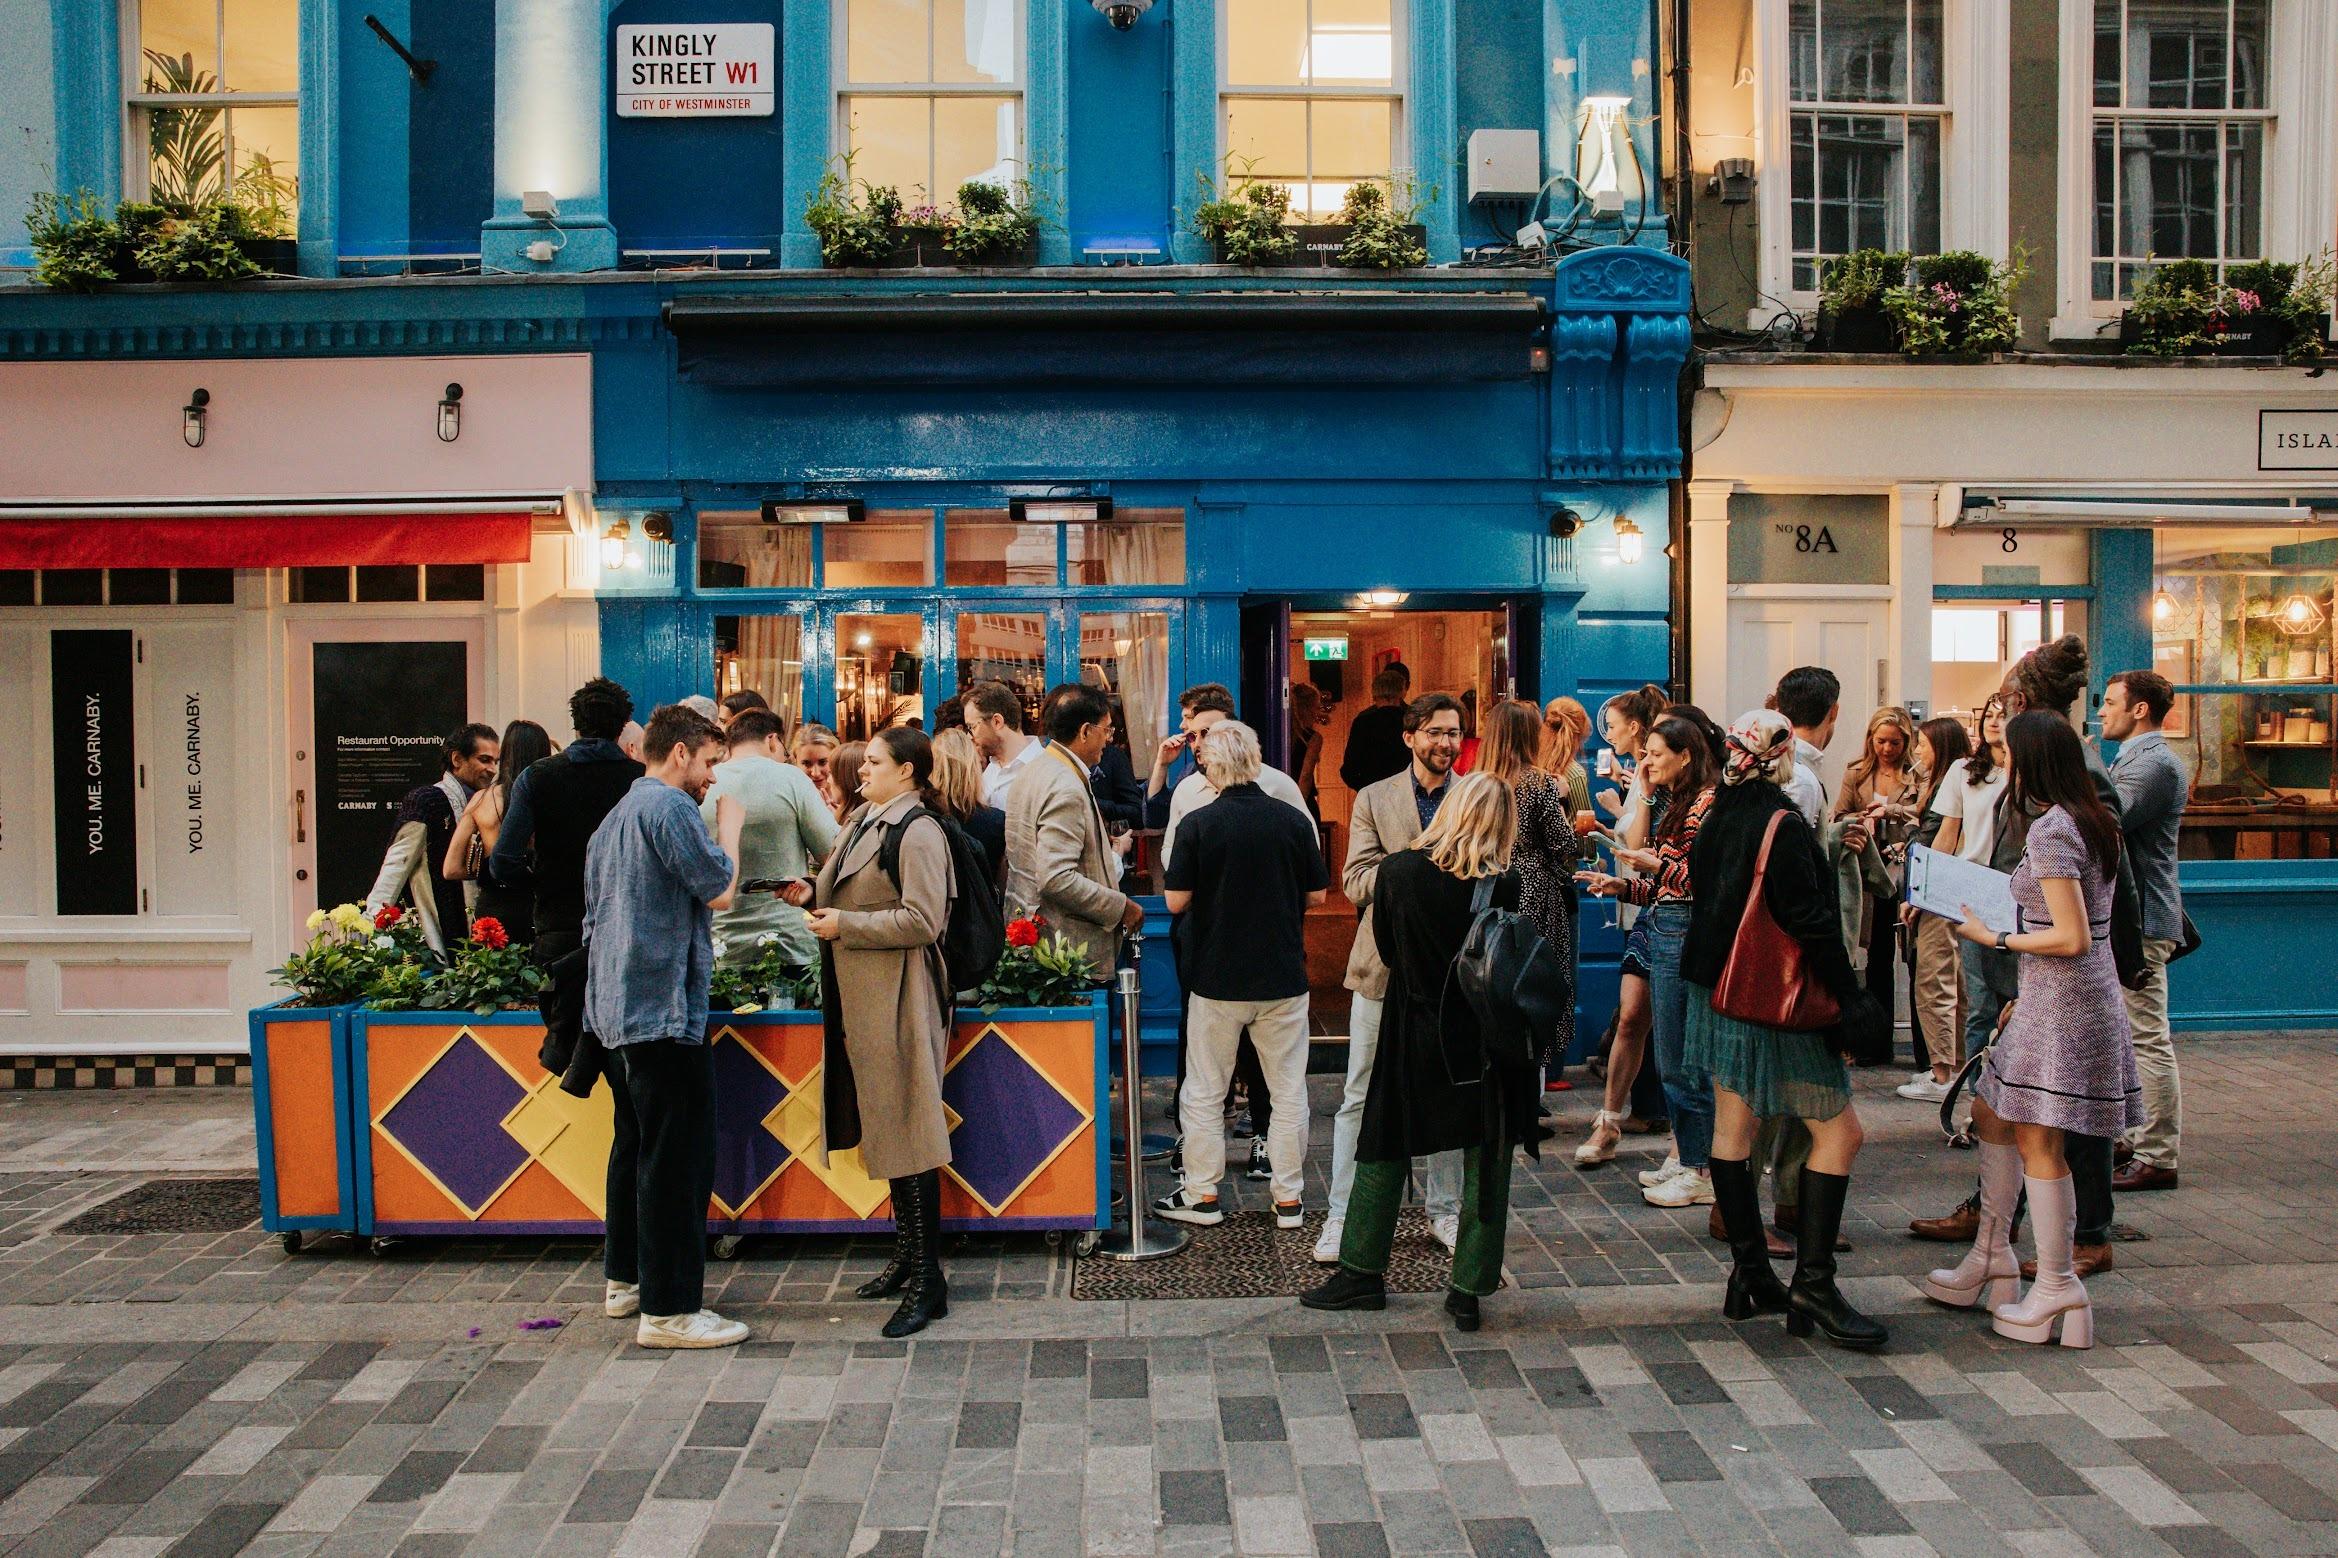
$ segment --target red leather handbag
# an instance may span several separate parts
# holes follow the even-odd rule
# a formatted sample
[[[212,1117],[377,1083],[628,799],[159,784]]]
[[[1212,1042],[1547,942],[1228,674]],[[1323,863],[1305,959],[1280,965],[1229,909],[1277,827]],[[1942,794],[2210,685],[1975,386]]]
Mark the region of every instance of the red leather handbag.
[[[1728,958],[1711,995],[1711,1008],[1720,1015],[1770,1028],[1792,1031],[1814,1031],[1836,1025],[1842,1016],[1836,997],[1810,977],[1804,947],[1778,924],[1767,908],[1762,887],[1773,843],[1785,812],[1772,815],[1762,842],[1746,904]]]

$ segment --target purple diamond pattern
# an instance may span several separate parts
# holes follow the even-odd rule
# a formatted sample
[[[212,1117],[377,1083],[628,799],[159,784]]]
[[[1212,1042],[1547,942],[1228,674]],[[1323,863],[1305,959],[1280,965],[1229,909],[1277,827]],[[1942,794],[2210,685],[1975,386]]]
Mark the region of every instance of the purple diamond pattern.
[[[1087,1121],[1080,1111],[1012,1046],[987,1029],[943,1078],[943,1098],[962,1120],[952,1132],[952,1171],[990,1208],[999,1209]],[[964,1122],[979,1122],[979,1129],[967,1132]]]
[[[717,1150],[713,1189],[722,1204],[736,1213],[792,1159],[788,1148],[762,1123],[790,1096],[790,1090],[736,1038],[715,1038],[710,1058],[714,1076],[713,1112]]]
[[[525,1096],[525,1089],[467,1032],[459,1036],[381,1118],[378,1126],[460,1202],[466,1211],[475,1217],[528,1160],[528,1153],[498,1124]]]

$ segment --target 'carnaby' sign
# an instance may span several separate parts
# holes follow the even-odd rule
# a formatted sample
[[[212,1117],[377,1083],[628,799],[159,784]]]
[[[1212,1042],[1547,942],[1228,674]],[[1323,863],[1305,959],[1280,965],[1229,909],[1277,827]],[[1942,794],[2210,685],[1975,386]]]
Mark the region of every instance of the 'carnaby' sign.
[[[2260,410],[2259,417],[2258,470],[2338,470],[2338,410]]]
[[[768,23],[623,25],[616,29],[614,56],[615,110],[620,117],[694,117],[769,116],[775,111],[774,28]]]

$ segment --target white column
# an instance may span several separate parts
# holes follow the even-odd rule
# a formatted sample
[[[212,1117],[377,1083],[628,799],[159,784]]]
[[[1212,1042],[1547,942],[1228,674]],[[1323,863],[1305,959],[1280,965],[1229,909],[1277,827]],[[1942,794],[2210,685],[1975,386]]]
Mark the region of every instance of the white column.
[[[1889,639],[1892,660],[1888,680],[1898,702],[1922,701],[1929,711],[1932,701],[1931,619],[1934,581],[1933,542],[1942,489],[1938,484],[1911,483],[1894,486],[1890,498],[1890,578],[1894,591],[1890,606]]]
[[[1687,611],[1690,630],[1689,700],[1710,711],[1725,708],[1729,687],[1728,601],[1729,499],[1737,484],[1724,478],[1688,482],[1688,519],[1689,541],[1688,600],[1678,608]]]

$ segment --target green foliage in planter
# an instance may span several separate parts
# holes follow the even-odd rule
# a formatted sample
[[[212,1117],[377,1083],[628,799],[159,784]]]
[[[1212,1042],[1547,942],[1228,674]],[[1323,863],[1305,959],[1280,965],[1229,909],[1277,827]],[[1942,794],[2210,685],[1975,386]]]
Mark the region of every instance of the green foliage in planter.
[[[1027,918],[1010,921],[1006,928],[1007,946],[989,978],[967,999],[986,1013],[1004,1008],[1070,1006],[1086,1001],[1096,988],[1094,967],[1088,955],[1058,931],[1048,932],[1040,920]]]
[[[1937,358],[1972,361],[2013,348],[2019,341],[2020,321],[2011,301],[2026,272],[2026,251],[2018,251],[2010,262],[2002,265],[1969,250],[1916,257],[1908,283],[1884,289],[1882,303],[1900,330],[1903,350],[1910,358]]]
[[[1288,189],[1279,184],[1255,180],[1245,183],[1233,197],[1219,198],[1207,173],[1199,176],[1205,198],[1193,213],[1192,231],[1220,251],[1227,262],[1248,267],[1285,262],[1297,254],[1298,240],[1288,223],[1291,199]]]
[[[310,1007],[407,1001],[417,996],[436,966],[436,955],[430,951],[415,918],[391,904],[369,917],[358,903],[312,912],[306,924],[311,939],[270,974],[272,983],[294,990],[293,1004]]]
[[[2199,354],[2211,350],[2223,333],[2223,309],[2213,267],[2199,260],[2178,260],[2150,266],[2138,276],[2124,319],[2135,340],[2128,348],[2129,354],[2168,357]]]
[[[1409,179],[1400,187],[1394,180],[1360,180],[1349,187],[1336,221],[1352,229],[1336,255],[1337,265],[1350,268],[1386,270],[1406,269],[1426,264],[1427,251],[1410,230],[1422,198]]]
[[[184,217],[166,217],[156,223],[135,251],[138,267],[158,282],[186,282],[239,280],[263,274],[241,245],[261,237],[247,226],[242,208],[230,202],[204,206]]]
[[[125,260],[122,229],[116,220],[103,215],[95,196],[83,191],[72,197],[46,192],[33,195],[25,224],[36,260],[33,278],[37,284],[68,291],[90,291],[101,285],[122,279],[121,270]]]
[[[1017,258],[1036,240],[1039,223],[1033,211],[1028,184],[1023,184],[1013,191],[985,181],[969,181],[958,187],[956,222],[944,231],[943,246],[954,259],[971,266]]]
[[[1906,282],[1911,255],[1905,251],[1883,251],[1870,248],[1857,250],[1821,265],[1819,290],[1822,310],[1832,316],[1879,304],[1886,290]]]
[[[850,154],[837,159],[839,165],[824,174],[806,205],[806,222],[819,240],[824,264],[835,268],[880,266],[894,254],[899,242],[903,210],[899,193],[890,186],[872,186],[852,178]]]
[[[719,941],[716,950],[718,961],[710,984],[710,1007],[744,1013],[762,1011],[774,996],[785,996],[790,1009],[818,1010],[822,1001],[819,970],[792,963],[777,934],[766,933],[756,939],[756,956],[745,962],[724,963],[719,960],[727,949]]]

